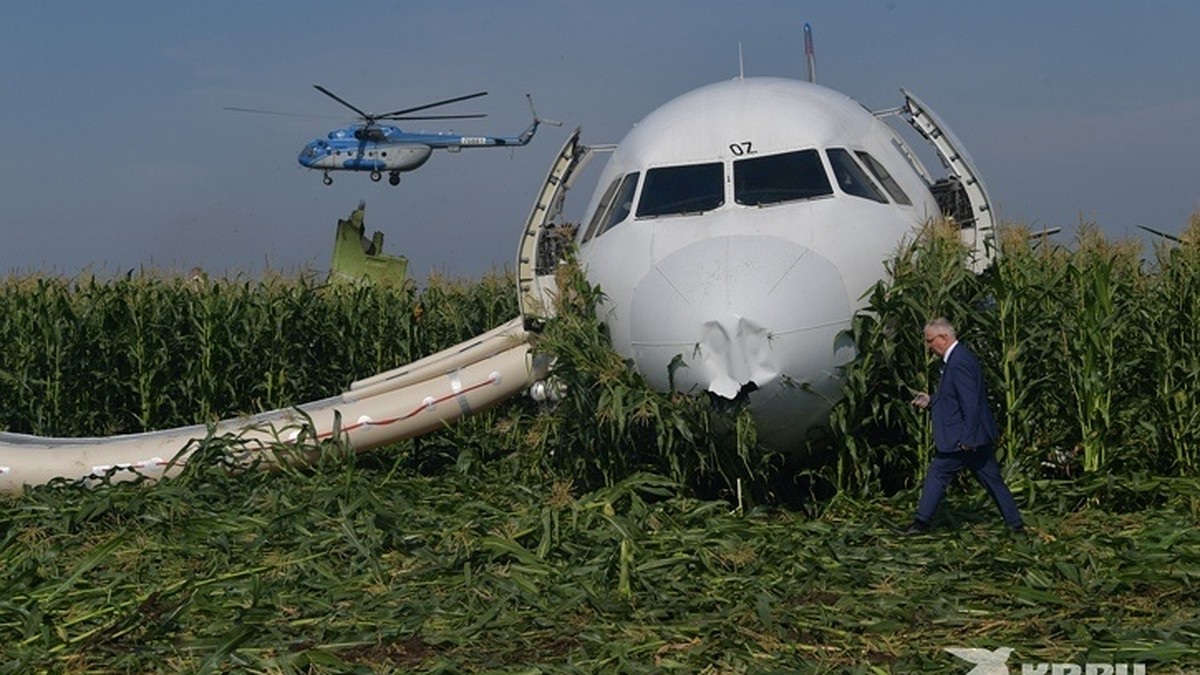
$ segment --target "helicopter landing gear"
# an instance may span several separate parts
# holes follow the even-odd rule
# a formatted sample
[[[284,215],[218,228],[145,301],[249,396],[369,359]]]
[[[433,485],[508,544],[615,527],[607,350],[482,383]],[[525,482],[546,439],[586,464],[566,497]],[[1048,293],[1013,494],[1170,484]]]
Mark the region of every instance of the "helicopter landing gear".
[[[333,182],[333,178],[327,173],[329,172],[324,172],[322,180],[325,186],[330,186]]]
[[[400,175],[398,171],[393,171],[389,173],[389,181],[390,185],[394,186],[398,186],[401,180]]]
[[[373,182],[378,182],[381,180],[382,176],[381,172],[377,171],[371,171],[370,177]]]

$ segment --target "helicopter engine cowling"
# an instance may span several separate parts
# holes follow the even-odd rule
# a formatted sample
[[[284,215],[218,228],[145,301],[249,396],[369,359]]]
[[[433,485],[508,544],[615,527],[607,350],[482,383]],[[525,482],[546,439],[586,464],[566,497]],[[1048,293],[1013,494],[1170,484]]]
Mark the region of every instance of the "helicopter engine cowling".
[[[380,153],[385,165],[385,170],[410,171],[418,168],[428,161],[432,154],[433,147],[422,144],[406,144],[400,145],[391,144],[381,147]]]

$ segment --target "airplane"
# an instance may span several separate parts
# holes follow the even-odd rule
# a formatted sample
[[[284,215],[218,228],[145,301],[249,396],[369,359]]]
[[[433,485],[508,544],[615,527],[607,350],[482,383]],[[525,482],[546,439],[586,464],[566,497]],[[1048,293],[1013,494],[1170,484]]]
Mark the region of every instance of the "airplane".
[[[237,460],[247,465],[287,462],[278,444],[294,443],[302,461],[314,452],[299,441],[337,437],[358,453],[428,432],[516,395],[551,400],[560,390],[547,355],[535,353],[529,339],[552,315],[557,255],[551,248],[571,230],[587,279],[607,296],[600,312],[614,346],[656,389],[745,401],[754,416],[761,444],[785,452],[796,452],[810,434],[824,427],[842,389],[845,366],[856,356],[848,331],[868,289],[887,275],[886,260],[930,221],[949,215],[971,254],[971,266],[980,271],[993,260],[994,210],[972,160],[953,132],[915,96],[902,89],[903,105],[873,113],[849,97],[810,80],[740,76],[684,93],[648,114],[614,147],[584,145],[578,128],[563,145],[538,193],[518,244],[516,277],[520,316],[480,336],[413,363],[350,384],[344,393],[316,402],[221,423],[104,438],[58,439],[0,432],[0,492],[64,478],[87,481],[169,477],[182,471],[204,437],[221,436],[240,442]],[[565,215],[565,199],[587,163],[601,152],[612,152],[578,228]],[[901,117],[934,147],[948,174],[935,180],[899,133],[883,120]]]
[[[761,444],[793,453],[824,426],[843,389],[844,368],[857,354],[848,330],[869,289],[888,274],[884,262],[925,224],[949,215],[972,254],[971,267],[980,272],[994,258],[992,206],[972,160],[953,132],[914,95],[902,89],[903,106],[874,113],[847,96],[815,83],[808,30],[809,80],[742,76],[696,89],[671,100],[637,123],[613,149],[574,237],[588,282],[599,286],[606,299],[600,311],[614,346],[655,389],[746,401],[754,417]],[[564,197],[552,184],[570,184],[571,175],[594,154],[574,140],[560,154],[561,165],[534,212],[543,228],[558,214],[541,216]],[[883,120],[900,116],[933,145],[949,175],[935,180],[899,133]],[[536,317],[543,295],[554,292],[538,273],[518,268],[523,314]],[[525,250],[520,259],[539,257]]]
[[[542,123],[557,124],[537,117],[531,97],[526,94],[534,119],[530,126],[516,136],[465,135],[449,132],[411,132],[380,121],[470,119],[485,117],[481,114],[414,115],[429,109],[485,96],[488,92],[478,92],[381,114],[367,113],[323,86],[314,84],[314,88],[357,114],[360,122],[329,131],[326,136],[307,143],[298,155],[298,162],[306,168],[323,171],[323,184],[329,186],[334,182],[330,172],[337,171],[369,172],[372,181],[379,182],[384,172],[388,173],[389,183],[394,186],[399,185],[402,172],[413,171],[426,163],[436,148],[456,153],[464,148],[525,146],[531,141]],[[232,111],[285,115],[289,114],[266,110],[226,107]]]

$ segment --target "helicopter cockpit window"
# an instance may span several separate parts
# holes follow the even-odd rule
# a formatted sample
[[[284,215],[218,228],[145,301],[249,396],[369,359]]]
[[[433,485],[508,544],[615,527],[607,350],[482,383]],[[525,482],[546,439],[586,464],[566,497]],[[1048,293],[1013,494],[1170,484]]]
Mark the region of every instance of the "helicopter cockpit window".
[[[700,213],[718,208],[724,203],[724,174],[722,162],[681,166],[661,167],[648,170],[639,201],[636,214],[639,218]]]
[[[615,191],[607,204],[601,203],[589,229],[594,226],[596,231],[588,236],[600,236],[609,229],[625,220],[628,216],[632,207],[633,196],[637,186],[640,172],[633,172],[624,176],[620,181],[619,185],[614,181]]]
[[[881,163],[868,153],[864,151],[856,151],[857,156],[888,193],[896,203],[904,205],[912,205],[911,200]]]
[[[321,142],[316,142],[306,145],[303,151],[304,156],[311,159],[315,158],[325,153],[326,148]]]
[[[734,162],[734,190],[736,203],[751,206],[759,206],[831,195],[833,191],[829,179],[816,150],[811,149],[740,160]]]
[[[849,195],[887,204],[887,200],[860,166],[855,161],[849,152],[840,148],[831,148],[826,151],[836,179],[842,191]]]

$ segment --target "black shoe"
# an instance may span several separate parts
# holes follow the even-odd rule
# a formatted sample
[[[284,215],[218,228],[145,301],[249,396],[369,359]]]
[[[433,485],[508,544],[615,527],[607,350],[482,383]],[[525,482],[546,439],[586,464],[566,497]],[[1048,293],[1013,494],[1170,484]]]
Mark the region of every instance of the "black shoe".
[[[1007,528],[1010,534],[1016,537],[1025,537],[1029,535],[1029,533],[1024,524],[1023,524]]]
[[[901,536],[914,536],[928,534],[930,530],[929,524],[919,520],[915,520],[906,527],[901,529],[900,528],[892,530],[894,533]]]

